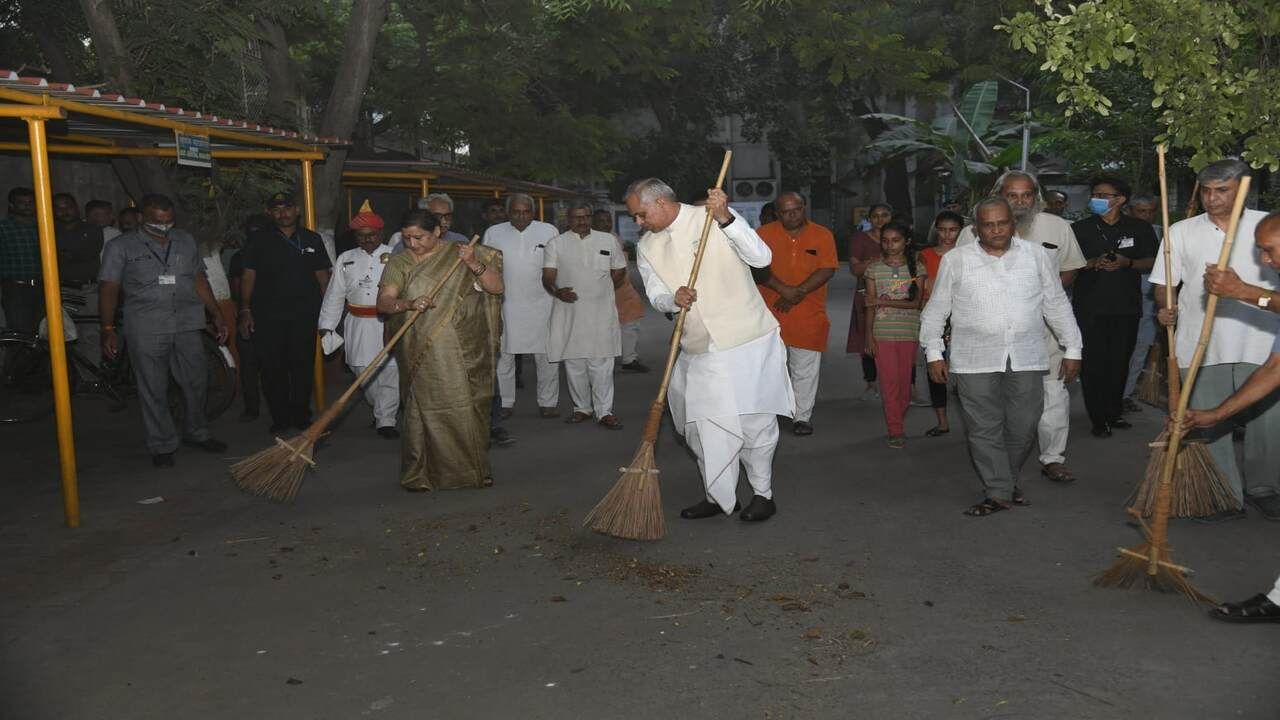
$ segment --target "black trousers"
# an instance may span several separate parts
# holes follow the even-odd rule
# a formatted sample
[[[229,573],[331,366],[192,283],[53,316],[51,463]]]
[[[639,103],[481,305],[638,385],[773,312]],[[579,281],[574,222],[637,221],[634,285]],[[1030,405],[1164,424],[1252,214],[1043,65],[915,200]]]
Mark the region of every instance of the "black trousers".
[[[1092,424],[1097,425],[1118,419],[1122,415],[1124,388],[1127,379],[1129,362],[1135,346],[1140,317],[1136,316],[1112,315],[1082,315],[1077,316],[1084,343],[1081,374],[1083,397]]]
[[[7,329],[26,334],[36,334],[40,321],[45,317],[45,308],[42,283],[33,284],[11,280],[2,280],[0,284],[0,303],[4,310]]]
[[[261,369],[256,345],[253,339],[246,339],[242,336],[238,340],[237,346],[240,362],[239,374],[240,386],[240,391],[244,412],[256,416],[260,411],[260,375]]]
[[[315,317],[267,317],[255,320],[255,332],[252,338],[260,365],[263,390],[273,423],[304,427],[310,423],[310,400],[313,381],[314,356],[317,330]]]

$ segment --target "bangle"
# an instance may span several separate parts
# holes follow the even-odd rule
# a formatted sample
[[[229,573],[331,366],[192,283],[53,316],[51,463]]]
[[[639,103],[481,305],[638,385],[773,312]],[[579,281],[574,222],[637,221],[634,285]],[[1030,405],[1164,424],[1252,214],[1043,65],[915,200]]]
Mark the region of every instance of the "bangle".
[[[240,315],[251,314],[251,309],[249,308],[242,308],[239,312]]]
[[[487,265],[480,263],[479,270],[475,270],[471,269],[472,274],[478,277],[487,271]]]
[[[103,325],[102,324],[101,329],[105,331],[113,331],[117,328],[116,327],[115,325]]]

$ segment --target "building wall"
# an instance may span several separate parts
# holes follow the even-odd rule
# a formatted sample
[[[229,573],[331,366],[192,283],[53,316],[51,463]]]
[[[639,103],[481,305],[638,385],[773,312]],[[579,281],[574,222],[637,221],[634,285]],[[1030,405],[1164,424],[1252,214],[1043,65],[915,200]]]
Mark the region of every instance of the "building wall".
[[[50,157],[52,189],[54,193],[65,192],[73,194],[82,206],[89,200],[98,199],[111,201],[116,212],[129,205],[129,198],[108,160],[88,160],[55,155]],[[32,187],[33,181],[30,159],[25,155],[5,153],[0,155],[0,190],[5,198],[12,187]]]

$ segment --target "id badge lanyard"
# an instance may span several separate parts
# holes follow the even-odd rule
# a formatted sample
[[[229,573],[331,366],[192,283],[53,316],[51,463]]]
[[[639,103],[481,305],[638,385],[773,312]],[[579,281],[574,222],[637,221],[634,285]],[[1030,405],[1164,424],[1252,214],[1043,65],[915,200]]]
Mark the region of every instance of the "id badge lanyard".
[[[162,266],[163,272],[158,275],[157,281],[159,285],[176,285],[176,275],[168,273],[168,264],[172,249],[172,240],[167,240],[165,244],[165,253],[163,259],[149,243],[146,248],[152,255]]]

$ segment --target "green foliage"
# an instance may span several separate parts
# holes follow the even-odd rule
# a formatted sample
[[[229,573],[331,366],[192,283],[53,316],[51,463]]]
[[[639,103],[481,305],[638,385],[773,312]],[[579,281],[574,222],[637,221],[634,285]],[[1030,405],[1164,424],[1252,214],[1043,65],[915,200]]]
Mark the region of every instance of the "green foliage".
[[[1271,0],[1117,0],[1082,2],[1060,13],[1049,0],[1039,0],[1040,13],[1025,11],[1001,20],[998,28],[1010,34],[1013,47],[1043,58],[1042,69],[1058,78],[1057,101],[1065,106],[1065,114],[1090,113],[1106,117],[1116,110],[1116,100],[1099,85],[1098,77],[1112,68],[1132,68],[1151,84],[1151,108],[1158,110],[1163,132],[1154,140],[1191,151],[1191,166],[1198,168],[1227,154],[1238,153],[1255,166],[1280,170],[1280,124],[1276,117],[1276,99],[1280,94],[1280,5]]]

